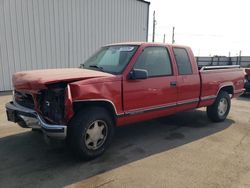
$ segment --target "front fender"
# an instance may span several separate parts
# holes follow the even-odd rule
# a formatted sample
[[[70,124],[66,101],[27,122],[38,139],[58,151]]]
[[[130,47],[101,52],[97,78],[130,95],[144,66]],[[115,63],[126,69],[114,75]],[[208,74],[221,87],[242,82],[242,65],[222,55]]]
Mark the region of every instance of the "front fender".
[[[102,82],[98,83],[86,84],[82,84],[82,82],[81,81],[68,84],[65,97],[65,117],[68,121],[72,118],[74,114],[73,103],[83,101],[95,102],[98,101],[105,101],[111,103],[114,108],[115,112],[117,115],[122,113],[123,112],[122,107],[122,90],[121,81],[117,80],[119,81]]]
[[[73,102],[71,92],[70,84],[68,84],[66,89],[65,96],[65,111],[64,109],[65,114],[65,118],[67,122],[73,117],[74,113],[73,106]]]

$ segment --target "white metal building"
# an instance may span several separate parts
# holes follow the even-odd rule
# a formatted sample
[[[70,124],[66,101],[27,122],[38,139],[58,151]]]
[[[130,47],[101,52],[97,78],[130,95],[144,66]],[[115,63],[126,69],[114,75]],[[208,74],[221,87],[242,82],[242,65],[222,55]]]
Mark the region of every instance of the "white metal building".
[[[11,90],[11,78],[13,73],[19,71],[26,70],[50,68],[71,67],[77,67],[99,47],[102,45],[115,42],[132,41],[147,41],[148,29],[149,3],[141,0],[0,0],[0,91]]]

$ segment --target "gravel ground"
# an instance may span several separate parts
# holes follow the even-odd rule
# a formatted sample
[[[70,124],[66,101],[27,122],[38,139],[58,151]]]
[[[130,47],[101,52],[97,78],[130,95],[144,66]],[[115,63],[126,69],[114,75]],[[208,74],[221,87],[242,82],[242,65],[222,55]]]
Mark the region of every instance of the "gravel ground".
[[[195,187],[199,188],[204,187],[250,187],[250,97],[242,97],[232,100],[232,107],[228,118],[225,122],[219,123],[212,123],[207,119],[205,109],[200,109],[181,113],[168,117],[122,127],[117,129],[116,135],[110,148],[104,155],[97,159],[87,162],[77,160],[73,154],[65,147],[61,144],[46,144],[41,133],[37,132],[33,132],[29,129],[20,128],[13,123],[7,121],[5,113],[4,104],[12,98],[8,93],[0,93],[0,187],[60,187],[64,186],[75,187],[105,187],[109,188],[126,187],[169,187],[174,188]]]

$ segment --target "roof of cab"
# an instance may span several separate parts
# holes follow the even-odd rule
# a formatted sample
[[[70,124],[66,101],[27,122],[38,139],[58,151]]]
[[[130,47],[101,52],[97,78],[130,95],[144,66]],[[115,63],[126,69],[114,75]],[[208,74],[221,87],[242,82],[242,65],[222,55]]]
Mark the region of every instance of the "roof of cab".
[[[108,46],[121,45],[136,45],[141,46],[139,45],[152,46],[167,46],[178,47],[185,48],[189,48],[188,46],[182,45],[173,44],[163,43],[147,42],[122,42],[120,43],[114,43],[106,45],[104,46]]]

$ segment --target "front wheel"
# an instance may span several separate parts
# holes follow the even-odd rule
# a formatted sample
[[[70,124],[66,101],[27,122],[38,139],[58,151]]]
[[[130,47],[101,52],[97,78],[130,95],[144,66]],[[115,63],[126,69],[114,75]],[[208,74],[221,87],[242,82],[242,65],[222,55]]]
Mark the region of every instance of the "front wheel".
[[[230,110],[231,105],[231,101],[230,97],[228,93],[224,91],[220,91],[215,101],[212,105],[207,107],[207,115],[209,118],[210,119],[215,122],[220,122],[225,120]]]
[[[110,115],[104,108],[96,107],[92,107],[87,109],[80,111],[72,121],[71,125],[71,129],[70,142],[71,146],[76,152],[80,158],[88,160],[96,157],[104,153],[110,143],[113,136],[114,130],[114,122]]]

